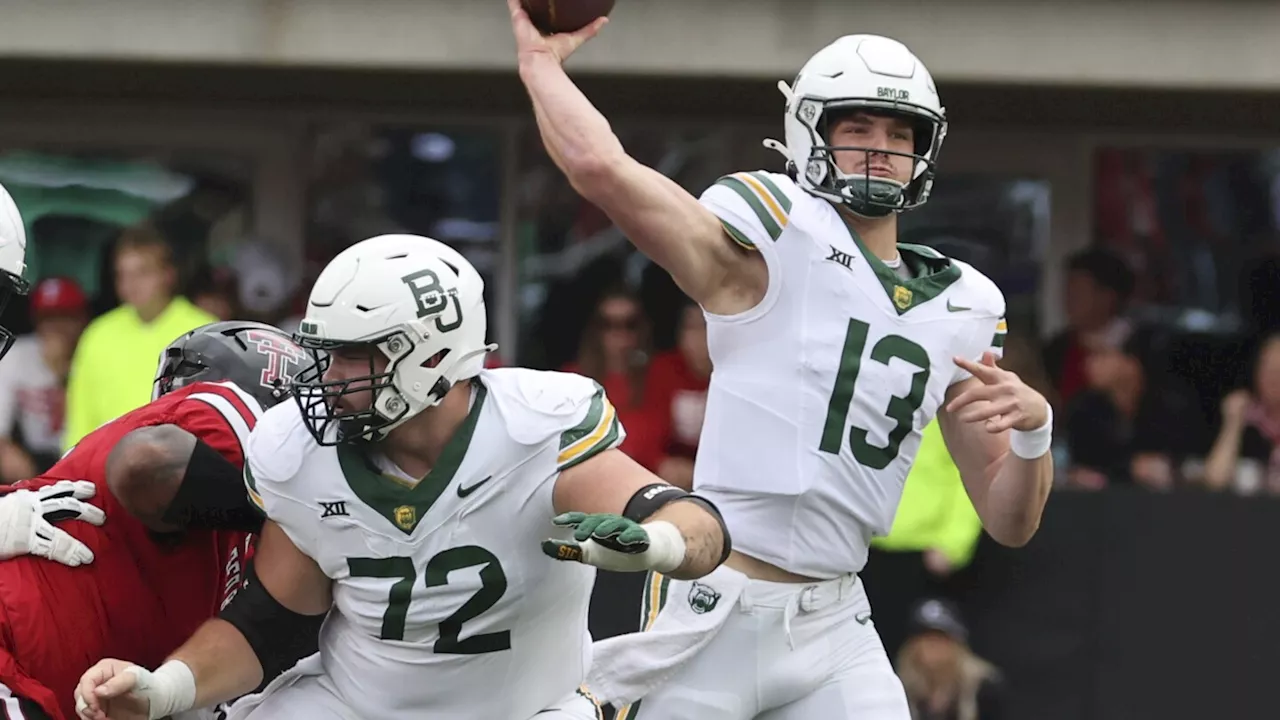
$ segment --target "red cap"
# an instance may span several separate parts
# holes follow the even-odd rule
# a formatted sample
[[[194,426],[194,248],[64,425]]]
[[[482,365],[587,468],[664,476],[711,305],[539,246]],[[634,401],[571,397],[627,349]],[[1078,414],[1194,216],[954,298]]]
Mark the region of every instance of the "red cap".
[[[52,314],[64,314],[69,315],[86,314],[88,310],[88,303],[84,292],[74,280],[63,277],[52,277],[41,280],[30,294],[30,305],[32,314],[36,316]]]

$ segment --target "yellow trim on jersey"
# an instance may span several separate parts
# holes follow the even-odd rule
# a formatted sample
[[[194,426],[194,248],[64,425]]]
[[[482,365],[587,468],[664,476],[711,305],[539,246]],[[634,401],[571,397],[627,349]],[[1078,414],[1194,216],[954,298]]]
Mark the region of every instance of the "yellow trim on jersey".
[[[243,478],[247,494],[252,503],[264,514],[266,513],[264,500],[256,490],[256,483],[251,470],[247,461],[244,466]]]
[[[740,197],[758,221],[761,228],[770,240],[778,240],[788,223],[791,201],[782,190],[762,173],[737,173],[719,178],[716,184],[732,191]],[[754,246],[754,232],[747,240]],[[732,235],[731,230],[740,230],[744,228],[727,228]],[[750,216],[742,215],[741,219],[745,219]]]
[[[1007,333],[1007,324],[1005,319],[1001,318],[998,322],[991,344],[992,348],[1003,349]]]
[[[743,233],[731,224],[723,219],[719,220],[727,235],[737,244],[745,249],[752,250],[758,250],[755,244]]]
[[[744,182],[752,188],[769,210],[775,221],[780,227],[785,228],[790,218],[770,191],[753,175],[746,173],[737,173],[731,176]]]
[[[603,704],[590,691],[585,684],[579,686],[576,692],[594,705],[597,720],[604,720],[604,715]]]
[[[581,462],[612,444],[617,442],[617,421],[616,410],[607,397],[602,397],[603,409],[600,420],[595,427],[589,434],[561,450],[557,458],[557,465],[562,470]]]
[[[670,578],[660,573],[650,572],[646,580],[645,593],[642,600],[642,632],[652,628],[667,600],[667,594]],[[615,720],[636,720],[643,698],[630,704],[620,707],[615,716]]]

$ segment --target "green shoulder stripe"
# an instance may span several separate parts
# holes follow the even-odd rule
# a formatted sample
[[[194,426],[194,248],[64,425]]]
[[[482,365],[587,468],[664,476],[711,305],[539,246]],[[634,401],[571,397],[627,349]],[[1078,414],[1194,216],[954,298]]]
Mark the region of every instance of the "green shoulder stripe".
[[[758,181],[745,174],[722,177],[716,184],[724,186],[734,191],[746,202],[770,238],[775,241],[779,238],[787,221],[787,217],[775,200],[768,193]],[[755,187],[761,188],[758,192]]]
[[[597,429],[605,410],[605,398],[604,389],[597,383],[595,392],[591,398],[588,410],[583,420],[573,427],[561,433],[559,448],[563,451],[578,443]]]
[[[562,452],[559,458],[558,468],[562,471],[577,465],[606,450],[614,448],[620,444],[621,436],[621,427],[615,412],[610,408],[606,420],[606,424],[601,428],[603,432],[595,442],[589,445],[584,445],[582,449],[571,455]]]
[[[746,249],[755,250],[756,246],[743,232],[739,230],[726,220],[721,219],[720,222],[726,233],[738,244]]]
[[[766,173],[757,171],[748,173],[749,176],[764,185],[767,190],[785,213],[789,214],[792,208],[792,203],[789,197],[770,179]]]
[[[265,516],[265,504],[256,487],[256,482],[247,460],[244,465],[243,475],[247,493],[249,498],[257,511]]]
[[[606,396],[604,389],[597,384],[583,420],[561,434],[557,459],[557,468],[563,470],[578,464],[604,450],[617,446],[621,439],[621,427],[618,420],[616,410]]]

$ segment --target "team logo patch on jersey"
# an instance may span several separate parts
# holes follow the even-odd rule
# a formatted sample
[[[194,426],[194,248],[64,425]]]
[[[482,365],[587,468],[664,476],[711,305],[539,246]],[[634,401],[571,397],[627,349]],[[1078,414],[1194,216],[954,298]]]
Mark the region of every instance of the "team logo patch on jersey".
[[[688,598],[690,606],[694,613],[699,614],[704,614],[713,611],[717,605],[721,596],[720,593],[709,586],[698,582],[693,582]]]
[[[416,509],[408,505],[404,505],[397,507],[394,511],[394,519],[396,524],[402,529],[407,531],[414,527],[416,523]]]
[[[893,296],[893,301],[898,308],[905,310],[912,304],[913,299],[913,295],[912,291],[903,286],[899,285],[894,287]]]

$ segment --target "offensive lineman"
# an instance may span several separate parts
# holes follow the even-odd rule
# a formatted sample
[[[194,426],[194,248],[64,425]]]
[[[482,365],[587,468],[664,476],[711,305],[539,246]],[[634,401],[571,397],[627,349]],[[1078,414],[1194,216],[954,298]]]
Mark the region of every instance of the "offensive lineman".
[[[987,532],[1004,545],[1020,546],[1035,533],[1051,486],[1051,412],[1044,398],[996,365],[1005,336],[1004,299],[994,284],[975,269],[922,246],[897,245],[897,213],[926,202],[947,123],[929,72],[905,46],[889,38],[867,35],[844,36],[811,57],[791,86],[778,84],[786,99],[784,144],[767,141],[789,160],[789,174],[738,173],[720,179],[697,200],[670,180],[628,157],[606,121],[563,72],[562,61],[606,24],[604,18],[576,33],[542,37],[515,0],[509,0],[519,65],[547,151],[583,198],[601,208],[636,246],[664,268],[706,312],[713,372],[694,482],[696,491],[716,502],[734,536],[735,550],[720,570],[694,583],[654,573],[644,605],[647,631],[598,643],[588,687],[602,700],[620,704],[645,698],[620,712],[621,719],[706,720],[833,718],[906,720],[909,708],[870,619],[870,609],[856,573],[864,566],[869,538],[889,531],[922,428],[938,413],[945,438]]]
[[[211,621],[154,673],[119,660],[105,660],[85,673],[77,692],[85,719],[158,718],[187,708],[209,706],[253,689],[264,674],[278,669],[267,650],[289,637],[320,634],[320,650],[269,685],[264,692],[233,704],[228,718],[327,720],[400,717],[587,720],[597,717],[598,705],[580,689],[591,659],[586,619],[594,570],[572,560],[620,571],[656,569],[676,577],[697,578],[716,568],[731,549],[714,505],[660,481],[617,449],[625,434],[604,391],[583,376],[516,369],[484,370],[486,320],[482,278],[463,256],[439,242],[418,236],[392,235],[368,239],[340,253],[318,278],[296,338],[322,355],[314,373],[295,378],[296,406],[279,406],[266,414],[251,438],[245,474],[250,496],[268,516],[250,571],[250,582],[219,620]],[[546,540],[556,525],[574,528],[572,539]]]
[[[29,538],[23,547],[6,548],[9,556],[26,549],[36,553],[0,562],[0,717],[15,720],[74,718],[73,691],[82,671],[105,653],[125,653],[158,663],[240,590],[251,533],[261,527],[261,517],[246,498],[240,477],[246,441],[263,410],[285,398],[289,373],[310,358],[281,331],[259,323],[221,321],[185,333],[166,348],[157,371],[152,402],[90,433],[42,476],[3,488],[0,505],[7,520],[26,508],[28,538],[41,530],[52,538],[48,554]],[[89,520],[50,527],[43,516],[49,509]],[[95,505],[78,501],[93,496]]]

